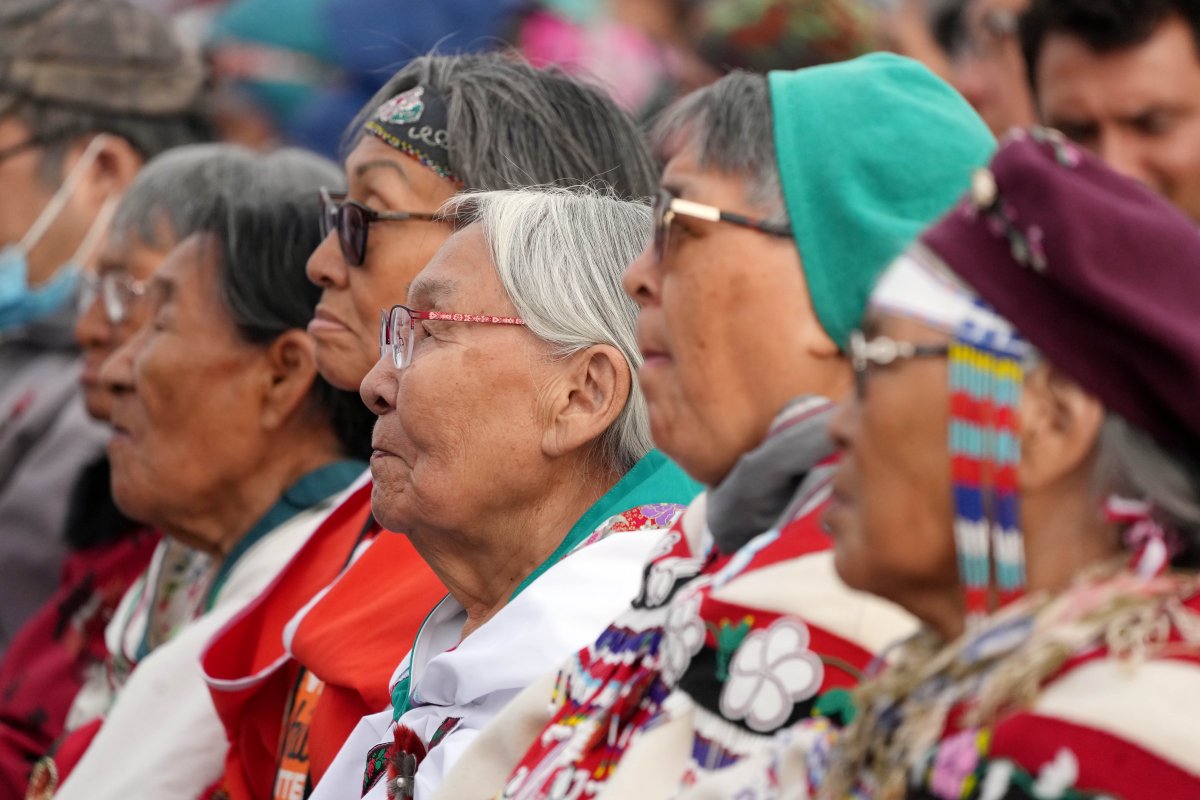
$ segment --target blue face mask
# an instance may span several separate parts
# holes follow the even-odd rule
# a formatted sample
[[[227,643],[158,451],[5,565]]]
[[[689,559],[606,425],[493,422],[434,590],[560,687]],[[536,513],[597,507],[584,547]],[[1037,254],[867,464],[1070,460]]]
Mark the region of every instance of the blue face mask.
[[[73,256],[56,270],[50,279],[35,287],[30,286],[28,254],[42,238],[70,199],[86,171],[95,159],[104,143],[105,136],[95,136],[66,178],[20,242],[4,246],[0,251],[0,333],[38,321],[64,308],[74,297],[82,271],[82,261],[89,256],[107,227],[115,204],[115,196],[108,199]]]
[[[0,333],[43,319],[65,307],[73,299],[81,271],[77,263],[69,262],[61,266],[50,279],[37,287],[31,288],[28,282],[28,262],[26,253],[19,244],[11,244],[0,250]]]

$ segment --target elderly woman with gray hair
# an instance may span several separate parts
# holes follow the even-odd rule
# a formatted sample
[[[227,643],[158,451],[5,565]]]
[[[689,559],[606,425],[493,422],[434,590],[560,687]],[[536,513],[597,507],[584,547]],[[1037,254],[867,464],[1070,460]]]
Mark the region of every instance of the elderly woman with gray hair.
[[[620,272],[644,246],[650,225],[647,206],[584,190],[495,191],[458,197],[447,205],[457,230],[412,283],[406,305],[396,305],[381,315],[381,357],[362,384],[362,397],[378,417],[372,444],[373,512],[388,529],[403,531],[450,591],[431,613],[393,679],[393,708],[361,722],[317,788],[313,798],[345,797],[365,784],[369,797],[426,797],[482,727],[527,683],[593,637],[636,592],[642,561],[699,487],[651,446],[645,404],[633,374],[641,361],[636,345],[634,304],[620,291]]]
[[[143,577],[127,593],[108,628],[109,670],[104,679],[117,688],[97,733],[95,722],[77,728],[56,767],[34,775],[38,790],[46,793],[78,752],[84,753],[54,797],[196,798],[221,775],[226,741],[199,669],[199,654],[208,637],[270,583],[360,471],[369,447],[369,417],[354,394],[333,389],[317,373],[312,339],[304,330],[320,291],[306,280],[303,265],[321,235],[311,202],[319,187],[339,178],[337,169],[327,161],[295,150],[264,156],[228,146],[206,149],[193,175],[217,175],[217,181],[185,203],[191,234],[178,243],[151,277],[126,285],[125,301],[138,300],[147,322],[103,363],[99,380],[110,394],[114,435],[109,447],[114,498],[127,515],[162,530],[166,536]],[[178,175],[168,194],[177,198],[196,185]],[[77,700],[77,713],[87,704],[86,691]]]

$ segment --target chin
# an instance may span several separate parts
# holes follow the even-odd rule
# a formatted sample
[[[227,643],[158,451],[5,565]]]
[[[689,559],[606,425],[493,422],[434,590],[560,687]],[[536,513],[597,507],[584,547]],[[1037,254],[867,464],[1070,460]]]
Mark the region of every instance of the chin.
[[[108,422],[111,416],[112,405],[111,398],[105,393],[98,392],[85,389],[84,396],[85,409],[88,415],[93,419],[100,422]]]
[[[358,392],[361,384],[374,362],[363,363],[359,353],[345,353],[341,349],[323,345],[319,341],[316,350],[316,363],[319,373],[324,380],[335,388],[344,391]]]
[[[122,513],[131,519],[148,524],[156,524],[151,511],[150,504],[135,482],[125,479],[114,462],[111,480],[112,494],[115,503]]]
[[[866,580],[866,573],[860,561],[863,557],[860,553],[857,558],[851,553],[847,553],[844,548],[835,544],[834,551],[834,569],[840,579],[847,587],[859,591],[872,593],[870,581]]]
[[[407,499],[402,489],[398,489],[388,480],[380,481],[375,478],[375,471],[372,467],[373,484],[371,498],[372,515],[383,528],[395,532],[404,532],[409,526],[410,516]]]

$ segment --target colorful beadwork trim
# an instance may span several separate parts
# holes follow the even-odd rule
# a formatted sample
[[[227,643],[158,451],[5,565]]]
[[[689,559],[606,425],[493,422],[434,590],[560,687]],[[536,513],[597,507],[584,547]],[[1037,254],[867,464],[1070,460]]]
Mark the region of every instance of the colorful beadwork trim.
[[[967,325],[959,330],[949,352],[951,415],[949,436],[955,512],[954,529],[960,574],[965,587],[968,616],[974,622],[991,611],[991,588],[996,590],[998,604],[1003,605],[1021,595],[1025,587],[1024,547],[1021,533],[1017,472],[1020,456],[1018,414],[1023,376],[1022,360],[1027,348],[1016,336],[1005,337]]]
[[[443,178],[459,182],[450,167],[448,117],[448,103],[442,93],[433,87],[420,85],[407,89],[380,105],[363,127],[366,131],[417,161]]]

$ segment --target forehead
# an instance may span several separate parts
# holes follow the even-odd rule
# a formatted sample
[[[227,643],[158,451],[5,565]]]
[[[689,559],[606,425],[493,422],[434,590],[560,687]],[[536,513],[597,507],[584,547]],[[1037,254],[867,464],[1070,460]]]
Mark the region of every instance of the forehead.
[[[165,300],[171,300],[177,307],[194,309],[208,313],[222,309],[218,294],[217,281],[217,240],[211,234],[197,233],[183,240],[169,252],[153,274],[151,285],[156,295]]]
[[[662,186],[679,197],[726,208],[742,208],[746,206],[749,188],[747,180],[743,177],[700,165],[698,147],[694,141],[686,141],[670,158],[664,166],[661,181]]]
[[[498,313],[511,305],[502,288],[480,223],[472,223],[451,236],[414,280],[410,287],[408,298],[410,306],[423,310],[437,310],[467,313]]]
[[[1193,103],[1200,88],[1200,61],[1190,29],[1182,20],[1168,19],[1147,41],[1135,46],[1111,52],[1097,53],[1078,37],[1055,33],[1045,40],[1037,65],[1037,83],[1040,104],[1045,115],[1094,113],[1109,110],[1116,114],[1136,114],[1153,104],[1171,104],[1183,101]]]
[[[364,133],[347,158],[345,164],[347,180],[351,193],[364,194],[373,191],[386,191],[390,197],[407,197],[426,206],[433,204],[437,205],[455,193],[455,186],[408,156],[368,133]]]
[[[139,280],[144,280],[154,273],[170,252],[173,242],[164,247],[157,247],[146,244],[135,232],[128,232],[123,235],[111,237],[100,256],[97,269],[98,273],[123,272]]]

